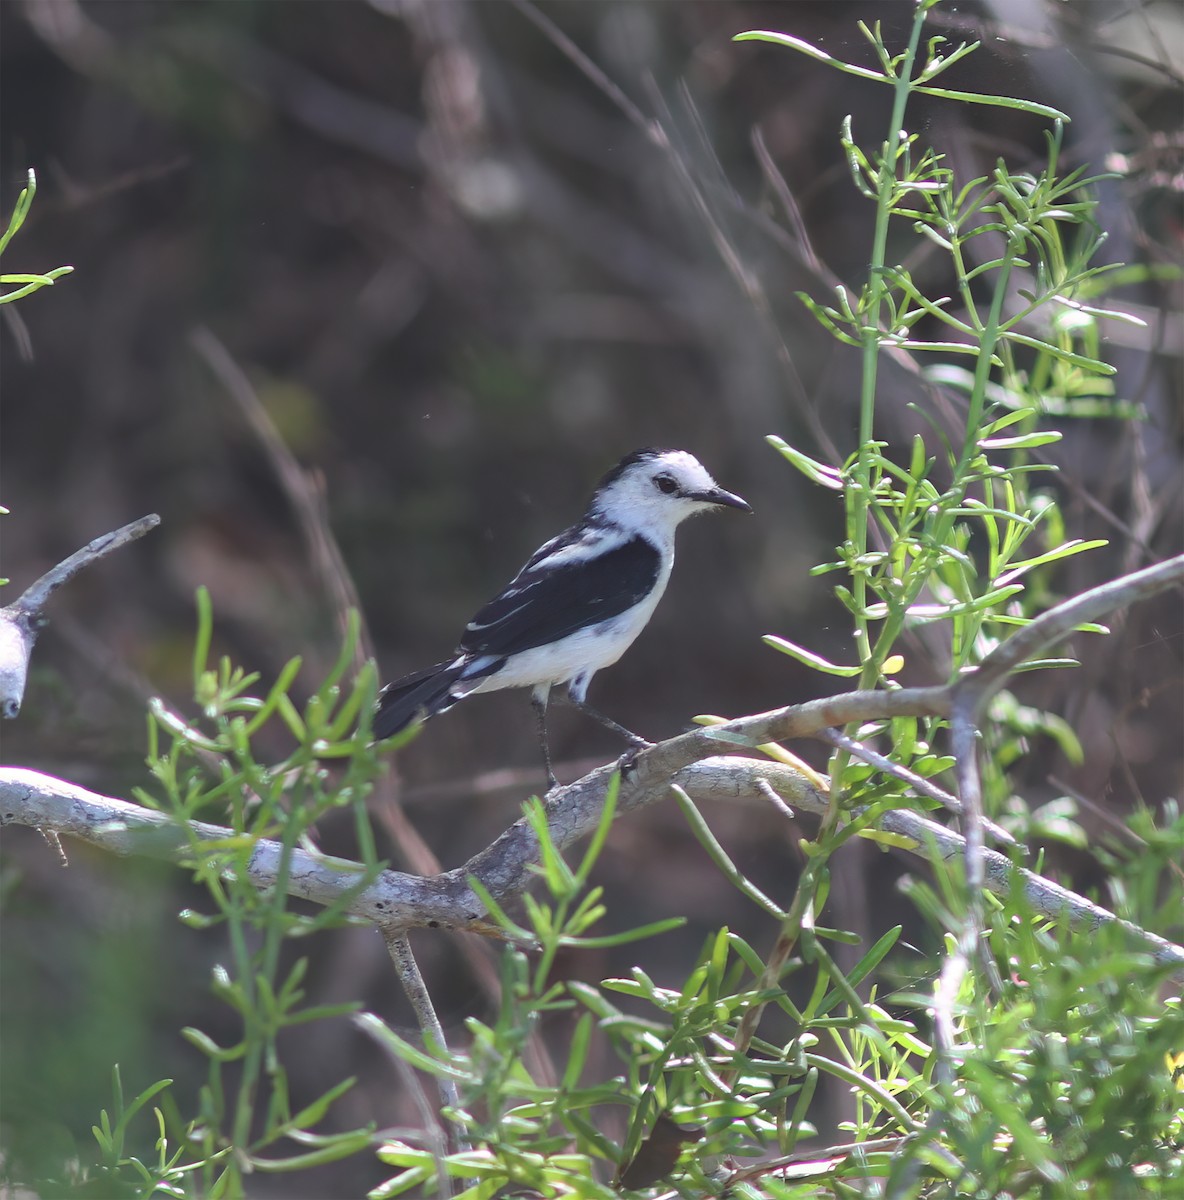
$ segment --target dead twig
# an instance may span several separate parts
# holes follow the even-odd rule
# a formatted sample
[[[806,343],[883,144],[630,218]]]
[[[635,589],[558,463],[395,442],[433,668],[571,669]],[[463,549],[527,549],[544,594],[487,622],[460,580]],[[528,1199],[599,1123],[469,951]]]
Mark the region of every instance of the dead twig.
[[[51,595],[78,572],[117,549],[142,536],[161,523],[158,514],[150,514],[92,541],[45,573],[14,602],[0,610],[0,715],[11,720],[19,714],[27,678],[29,659],[38,634],[47,622],[42,612]]]

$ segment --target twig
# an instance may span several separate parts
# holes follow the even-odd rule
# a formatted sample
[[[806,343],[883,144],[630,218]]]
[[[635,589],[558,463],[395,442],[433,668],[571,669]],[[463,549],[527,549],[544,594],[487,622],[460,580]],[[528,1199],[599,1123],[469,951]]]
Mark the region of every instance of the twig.
[[[804,1164],[816,1164],[818,1174],[829,1174],[842,1162],[851,1157],[860,1159],[867,1154],[898,1149],[914,1139],[910,1137],[887,1137],[830,1146],[820,1149],[802,1151],[737,1169],[727,1177],[725,1187],[729,1189],[741,1183],[751,1181],[795,1165]],[[804,1177],[795,1173],[795,1181]]]
[[[415,1013],[426,1047],[431,1054],[446,1055],[448,1048],[443,1029],[434,1008],[430,995],[411,948],[406,930],[388,926],[382,930],[387,948],[405,993]],[[436,1077],[442,1100],[445,1105],[458,1110],[460,1103],[459,1092],[453,1080],[441,1074]],[[459,1149],[467,1149],[466,1145],[459,1145]]]
[[[237,405],[266,452],[296,517],[311,560],[329,595],[342,633],[351,610],[361,613],[361,604],[353,581],[328,522],[322,490],[316,487],[310,474],[298,462],[278,431],[245,373],[214,334],[203,326],[190,331],[189,342]],[[362,622],[355,657],[355,668],[359,670],[366,660],[374,656],[368,629]]]
[[[955,815],[963,815],[963,805],[957,798],[911,770],[896,763],[838,729],[825,729],[818,735],[820,739],[842,749],[886,774],[907,783],[914,791],[935,801]],[[983,817],[982,826],[999,842],[1014,846],[1018,844],[1009,831]]]
[[[760,778],[757,782],[757,792],[771,803],[781,816],[790,821],[795,820],[795,815],[793,811],[777,793],[767,780]]]
[[[953,1006],[972,957],[976,955],[996,992],[1002,985],[982,938],[982,893],[985,877],[980,776],[977,759],[977,725],[988,700],[1024,662],[1070,634],[1080,625],[1184,582],[1184,554],[1101,585],[1048,610],[998,646],[977,668],[966,673],[952,685],[951,744],[964,814],[967,911],[957,934],[955,949],[945,960],[934,998],[935,1033],[940,1057],[939,1071],[947,1078],[952,1077],[952,1058],[955,1052]]]
[[[976,669],[963,675],[955,685],[955,690],[973,699],[976,714],[982,711],[982,706],[1003,684],[1007,676],[1029,659],[1072,633],[1077,626],[1092,621],[1174,586],[1184,585],[1184,555],[1180,555],[1090,589],[1048,610],[1000,644]]]
[[[823,274],[823,267],[815,253],[799,206],[788,184],[776,165],[769,151],[762,132],[758,126],[753,126],[750,135],[750,141],[766,181],[780,201],[788,222],[792,228],[797,250],[810,268],[819,274]]]
[[[311,561],[331,601],[339,629],[344,633],[351,612],[358,612],[360,621],[355,670],[375,654],[354,581],[327,516],[323,492],[314,475],[300,465],[281,435],[244,371],[212,332],[200,326],[190,333],[190,343],[241,411],[268,456],[298,522]],[[371,799],[370,810],[386,831],[405,864],[421,875],[439,875],[440,863],[404,810],[389,771]],[[500,988],[496,973],[480,946],[462,944],[461,950],[483,991],[495,999]]]
[[[158,515],[150,514],[121,528],[97,538],[45,573],[15,601],[0,611],[0,716],[11,719],[19,714],[27,678],[29,660],[37,635],[45,623],[43,610],[51,595],[79,571],[148,532],[161,523]]]

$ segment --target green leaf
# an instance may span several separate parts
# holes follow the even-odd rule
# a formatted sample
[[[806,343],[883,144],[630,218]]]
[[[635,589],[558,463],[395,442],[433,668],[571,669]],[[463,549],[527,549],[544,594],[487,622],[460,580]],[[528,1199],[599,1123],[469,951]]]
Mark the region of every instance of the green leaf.
[[[435,1058],[405,1040],[395,1033],[375,1014],[367,1012],[355,1015],[353,1021],[356,1026],[375,1040],[390,1053],[414,1067],[434,1076],[460,1081],[468,1081],[467,1073]]]
[[[1063,436],[1059,431],[1046,431],[1001,438],[990,437],[981,439],[977,444],[981,450],[1013,450],[1032,449],[1059,442]]]
[[[568,1059],[560,1085],[561,1091],[568,1092],[577,1087],[587,1059],[594,1023],[594,1019],[591,1013],[586,1013],[580,1017],[572,1034],[568,1054]]]
[[[795,659],[816,670],[827,674],[847,678],[858,676],[863,668],[857,666],[841,666],[830,662],[824,658],[784,638],[774,635],[765,635],[761,640],[768,646]]]
[[[852,986],[856,986],[873,971],[877,968],[899,939],[903,926],[897,925],[883,934],[851,970],[847,972],[847,979]],[[831,1008],[842,998],[837,992],[817,1009],[817,1015],[821,1016]]]
[[[523,806],[523,811],[528,823],[535,834],[539,847],[541,861],[538,867],[553,897],[557,899],[572,897],[578,891],[576,878],[554,842],[543,804],[538,798],[530,798]]]
[[[1091,373],[1110,376],[1116,374],[1116,368],[1109,364],[1088,356],[1076,354],[1049,342],[1012,331],[1006,331],[1001,334],[1002,339],[1009,340],[1053,356],[1060,361]]]
[[[1054,120],[1069,122],[1071,118],[1060,110],[1050,106],[1017,98],[961,91],[915,84],[913,91],[927,95],[953,100],[962,103],[977,104],[990,107],[1003,107]]]
[[[212,606],[209,591],[203,585],[196,589],[195,598],[197,613],[197,627],[193,655],[193,679],[195,695],[201,691],[201,681],[208,668],[209,651],[212,637]]]
[[[563,946],[588,949],[609,947],[623,945],[642,940],[683,927],[687,924],[687,918],[677,917],[664,919],[642,926],[619,932],[615,934],[592,937],[561,937],[558,943]]]
[[[241,1042],[235,1046],[224,1049],[205,1033],[193,1027],[185,1027],[180,1030],[181,1036],[212,1059],[218,1062],[232,1062],[242,1058],[246,1050],[245,1042]]]
[[[797,450],[782,439],[774,435],[766,437],[767,443],[775,449],[808,478],[813,482],[831,490],[842,491],[845,485],[842,475],[839,471],[808,456]]]
[[[368,1149],[373,1145],[374,1135],[369,1131],[359,1131],[336,1136],[330,1143],[316,1150],[279,1159],[261,1158],[252,1154],[248,1159],[254,1169],[264,1173],[281,1173],[299,1171],[333,1162]]]
[[[846,73],[865,79],[880,82],[894,82],[881,73],[834,57],[825,51],[801,39],[786,34],[768,31],[755,30],[740,33],[733,36],[732,40],[737,42],[754,41],[766,42],[783,46],[797,51]]]
[[[1014,579],[1034,568],[1052,562],[1086,551],[1104,547],[1109,544],[1106,539],[1089,540],[1073,539],[1055,548],[1035,557],[1011,565],[1008,570],[994,581],[997,586],[1008,584]]]
[[[254,716],[247,724],[244,731],[245,737],[250,738],[269,720],[279,705],[282,698],[286,696],[302,665],[302,659],[298,656],[290,660],[281,671],[267,697]]]
[[[589,875],[602,850],[611,828],[615,814],[620,786],[620,773],[618,769],[611,777],[606,791],[604,803],[598,823],[580,865],[575,874],[574,882],[576,890],[582,889],[586,886]]]
[[[391,1200],[436,1177],[435,1164],[433,1160],[402,1172],[395,1178],[387,1181],[367,1193],[367,1200]],[[379,1154],[380,1159],[384,1157],[381,1150]]]
[[[677,785],[673,785],[671,790],[692,831],[720,870],[739,891],[776,919],[782,920],[786,917],[782,909],[739,871],[719,843],[685,790]]]
[[[587,1007],[599,1018],[612,1018],[622,1015],[620,1010],[604,997],[600,991],[594,987],[576,980],[569,980],[567,984],[567,991]]]
[[[292,1116],[287,1123],[291,1128],[301,1130],[322,1120],[331,1104],[353,1087],[356,1082],[356,1077],[352,1076],[340,1081],[321,1096]]]

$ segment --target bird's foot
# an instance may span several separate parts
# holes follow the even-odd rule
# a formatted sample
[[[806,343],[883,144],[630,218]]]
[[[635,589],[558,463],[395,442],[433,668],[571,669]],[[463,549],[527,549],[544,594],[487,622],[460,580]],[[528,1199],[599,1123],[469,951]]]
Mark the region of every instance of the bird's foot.
[[[636,771],[639,758],[644,751],[652,747],[653,743],[647,742],[639,738],[631,744],[631,748],[618,759],[617,767],[623,780]]]

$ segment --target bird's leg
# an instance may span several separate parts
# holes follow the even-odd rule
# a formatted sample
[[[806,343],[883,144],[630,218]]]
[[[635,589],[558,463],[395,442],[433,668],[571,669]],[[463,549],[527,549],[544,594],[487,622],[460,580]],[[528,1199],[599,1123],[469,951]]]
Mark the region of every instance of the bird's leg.
[[[572,707],[590,717],[612,732],[622,738],[635,750],[641,750],[649,748],[654,744],[635,734],[589,705],[585,701],[578,699],[569,691],[567,698]]]
[[[535,710],[538,730],[549,791],[559,785],[553,772],[549,749],[546,719],[549,686],[541,685],[534,688],[531,695],[531,703]]]

